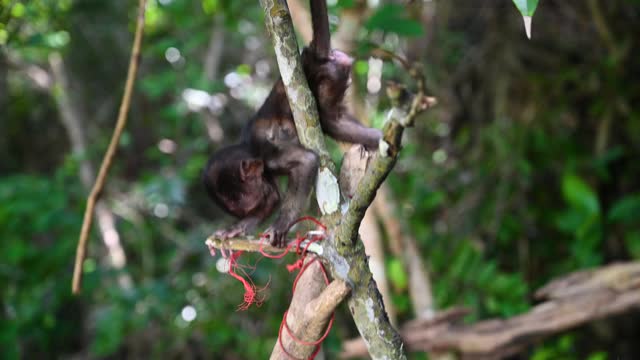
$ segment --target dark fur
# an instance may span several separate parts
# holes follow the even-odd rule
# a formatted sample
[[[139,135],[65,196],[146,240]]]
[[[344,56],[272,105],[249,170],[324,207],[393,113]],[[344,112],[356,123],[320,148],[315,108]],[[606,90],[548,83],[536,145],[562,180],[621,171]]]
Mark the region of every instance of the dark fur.
[[[217,231],[216,236],[223,238],[239,236],[252,230],[273,212],[280,199],[280,195],[275,180],[275,176],[284,175],[289,177],[288,188],[283,200],[279,216],[266,232],[269,236],[273,245],[284,246],[286,232],[291,224],[304,209],[318,169],[318,158],[316,154],[300,145],[283,83],[280,78],[262,106],[245,126],[239,143],[222,149],[211,157],[203,174],[203,182],[209,194],[217,204],[241,220],[229,228]],[[337,140],[362,144],[369,148],[376,147],[381,136],[380,130],[364,127],[357,120],[344,112],[343,99],[350,82],[352,59],[340,50],[331,50],[327,10],[325,0],[311,0],[311,9],[314,37],[310,45],[303,50],[302,56],[304,71],[311,89],[317,101],[321,125],[324,132]]]

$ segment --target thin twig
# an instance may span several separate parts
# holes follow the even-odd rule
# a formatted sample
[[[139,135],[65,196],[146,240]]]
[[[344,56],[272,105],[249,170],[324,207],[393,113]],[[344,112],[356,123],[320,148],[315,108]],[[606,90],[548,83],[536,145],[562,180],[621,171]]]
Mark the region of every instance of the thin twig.
[[[214,236],[210,236],[204,243],[211,249],[253,252],[261,252],[271,254],[279,254],[286,250],[285,249],[272,246],[269,242],[258,239],[246,238],[235,238],[223,240],[218,239]],[[323,248],[321,244],[317,243],[313,243],[309,244],[309,240],[302,240],[299,245],[300,248],[318,255],[323,255]],[[288,242],[288,247],[292,248],[291,253],[295,252],[295,248],[297,244],[297,240],[294,239]]]
[[[140,59],[140,54],[141,44],[144,26],[144,20],[146,0],[139,0],[138,13],[136,29],[129,65],[124,92],[115,128],[109,145],[104,157],[97,177],[95,183],[87,200],[81,231],[77,247],[73,278],[72,283],[72,292],[77,295],[80,291],[82,276],[82,267],[86,254],[87,242],[92,223],[94,207],[103,189],[107,174],[111,166],[122,133],[127,121],[127,116],[130,106],[134,83]]]

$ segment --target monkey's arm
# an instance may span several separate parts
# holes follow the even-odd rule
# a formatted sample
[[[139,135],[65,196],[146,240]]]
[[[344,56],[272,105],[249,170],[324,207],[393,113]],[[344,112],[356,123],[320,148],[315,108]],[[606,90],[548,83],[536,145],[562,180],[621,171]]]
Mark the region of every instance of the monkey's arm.
[[[377,148],[382,135],[382,132],[378,129],[368,127],[361,124],[354,116],[344,113],[340,116],[333,119],[321,116],[321,124],[324,132],[326,133],[336,140],[357,144],[362,144],[369,150]]]
[[[300,145],[292,144],[284,147],[267,161],[267,167],[275,173],[288,176],[287,192],[285,193],[279,216],[274,222],[264,233],[270,236],[271,244],[275,246],[282,247],[286,245],[286,233],[291,225],[300,215],[307,203],[307,199],[310,193],[317,174],[319,160],[316,154]]]

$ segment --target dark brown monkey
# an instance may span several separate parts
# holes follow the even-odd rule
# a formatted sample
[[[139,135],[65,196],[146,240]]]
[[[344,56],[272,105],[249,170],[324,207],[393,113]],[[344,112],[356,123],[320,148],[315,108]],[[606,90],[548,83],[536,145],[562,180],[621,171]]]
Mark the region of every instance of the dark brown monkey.
[[[288,177],[287,191],[282,202],[279,216],[265,232],[270,238],[273,245],[282,247],[286,244],[285,233],[304,209],[318,169],[318,156],[299,143],[295,126],[282,79],[279,79],[261,107],[245,126],[239,143],[222,149],[212,156],[203,172],[203,182],[209,194],[215,202],[229,213],[241,220],[227,229],[218,230],[215,235],[223,239],[242,235],[252,230],[272,213],[280,201],[280,194],[275,180],[277,176],[284,175]],[[326,0],[310,0],[313,31],[313,39],[309,46],[303,50],[302,56],[304,71],[311,89],[317,101],[321,126],[324,132],[337,140],[362,144],[371,149],[377,146],[382,133],[378,130],[366,127],[344,111],[343,99],[350,82],[352,59],[340,50],[331,50]]]

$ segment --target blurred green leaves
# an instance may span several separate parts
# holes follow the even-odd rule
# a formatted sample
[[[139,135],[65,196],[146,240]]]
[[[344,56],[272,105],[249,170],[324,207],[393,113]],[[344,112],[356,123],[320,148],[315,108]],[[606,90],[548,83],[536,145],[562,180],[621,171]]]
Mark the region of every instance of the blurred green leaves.
[[[24,4],[20,3],[16,3],[11,9],[10,11],[11,15],[12,16],[16,18],[21,18],[25,15],[26,9]]]
[[[576,175],[571,173],[566,173],[562,179],[562,194],[569,207],[558,215],[557,222],[558,227],[563,231],[574,236],[575,240],[570,243],[569,247],[572,258],[576,262],[579,267],[585,267],[597,265],[601,262],[602,258],[597,250],[602,240],[602,227],[599,201],[596,193],[585,181]]]
[[[640,220],[640,193],[634,193],[626,196],[614,203],[611,209],[608,214],[608,220],[614,222],[619,222],[627,224],[631,224],[636,223]]]
[[[125,327],[127,315],[122,307],[115,303],[114,305],[101,308],[95,313],[96,321],[96,330],[95,339],[92,344],[91,351],[95,356],[104,356],[112,354],[120,347],[124,336],[127,333]]]
[[[520,313],[526,310],[529,306],[525,300],[525,296],[528,290],[528,286],[520,274],[503,272],[499,270],[496,263],[490,260],[483,260],[482,256],[470,241],[461,241],[453,252],[443,253],[437,253],[432,256],[435,265],[444,272],[443,276],[436,278],[436,296],[439,304],[447,304],[460,295],[452,289],[475,289],[474,291],[464,292],[463,300],[464,304],[483,313],[504,316],[508,316]]]
[[[65,190],[65,185],[75,184],[60,170],[54,177],[41,177],[26,175],[17,175],[0,178],[0,236],[3,240],[0,244],[0,277],[3,311],[6,321],[0,322],[0,338],[4,343],[20,344],[31,343],[33,347],[30,351],[42,351],[51,354],[59,354],[69,348],[67,344],[73,339],[73,319],[80,315],[66,314],[75,301],[71,299],[69,289],[70,274],[68,270],[69,261],[73,258],[74,242],[80,219],[75,215],[72,199],[75,192]],[[19,358],[25,349],[14,345],[8,354],[9,358]],[[57,321],[64,314],[68,315],[67,321]]]
[[[8,1],[7,4],[0,8],[0,45],[10,39],[11,45],[18,48],[27,47],[36,50],[40,47],[55,49],[61,49],[69,43],[70,34],[59,25],[59,21],[64,17],[69,9],[71,4],[70,0],[59,1],[49,0],[35,0],[31,1]]]
[[[219,0],[202,0],[202,7],[205,12],[207,15],[211,15],[215,13],[218,9],[219,5]]]
[[[415,37],[423,35],[422,23],[409,18],[406,7],[399,4],[384,4],[376,10],[370,18],[366,21],[365,27],[370,30],[379,30],[387,32],[395,33],[401,36]]]
[[[49,33],[39,34],[35,34],[25,39],[23,45],[29,47],[39,48],[58,49],[64,48],[68,44],[70,40],[70,34],[66,31],[55,31]]]

